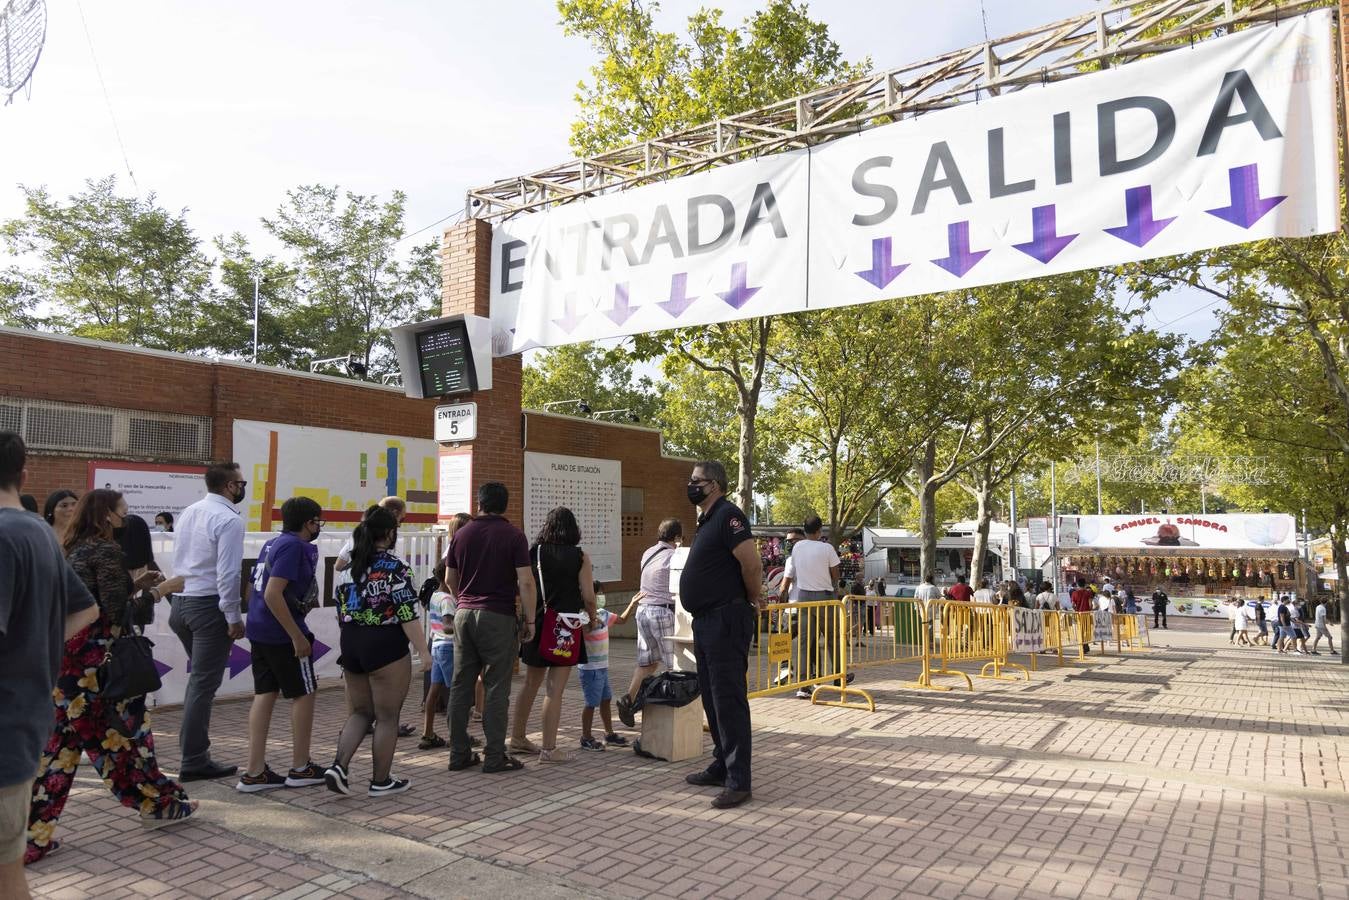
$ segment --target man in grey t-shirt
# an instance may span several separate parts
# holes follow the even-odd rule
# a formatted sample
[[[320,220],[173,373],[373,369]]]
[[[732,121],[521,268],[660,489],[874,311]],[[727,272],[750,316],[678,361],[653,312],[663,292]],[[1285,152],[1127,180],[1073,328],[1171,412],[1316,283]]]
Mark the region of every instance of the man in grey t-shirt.
[[[62,657],[64,641],[97,619],[97,608],[87,589],[67,564],[52,531],[41,518],[23,509],[19,496],[26,476],[26,447],[15,432],[0,432],[0,732],[8,744],[0,759],[0,897],[28,898],[23,863],[30,800],[42,753],[55,721],[51,694]]]

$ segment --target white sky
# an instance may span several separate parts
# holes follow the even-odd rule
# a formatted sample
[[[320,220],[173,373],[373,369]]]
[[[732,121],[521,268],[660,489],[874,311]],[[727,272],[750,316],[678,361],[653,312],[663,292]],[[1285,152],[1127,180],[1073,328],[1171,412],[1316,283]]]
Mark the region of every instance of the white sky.
[[[82,10],[137,186],[171,210],[188,209],[190,223],[204,240],[238,230],[267,247],[258,218],[275,212],[289,188],[317,182],[384,196],[396,188],[407,192],[409,231],[461,210],[466,188],[566,160],[575,89],[595,60],[584,41],[562,36],[552,0],[324,2],[292,0],[48,1],[49,33],[30,91],[0,110],[0,220],[23,212],[18,184],[45,185],[59,197],[78,191],[84,179],[118,174],[124,190],[132,189],[80,16]],[[980,0],[812,0],[811,14],[826,21],[849,60],[870,56],[877,69],[896,66],[984,40]],[[1095,0],[986,0],[988,34],[994,38],[1093,9]],[[1209,297],[1198,294],[1166,298],[1150,321],[1201,337],[1215,325]],[[701,2],[667,0],[660,16],[662,27],[676,30]],[[747,0],[707,0],[736,24],[761,5]]]

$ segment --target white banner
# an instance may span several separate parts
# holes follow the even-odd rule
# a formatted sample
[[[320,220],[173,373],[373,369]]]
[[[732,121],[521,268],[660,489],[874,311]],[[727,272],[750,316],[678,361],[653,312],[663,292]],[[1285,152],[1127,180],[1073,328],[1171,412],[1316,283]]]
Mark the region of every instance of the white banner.
[[[621,465],[619,461],[530,452],[524,453],[524,530],[532,544],[550,510],[559,506],[567,507],[575,515],[581,534],[581,546],[592,561],[594,580],[602,582],[620,581],[622,576],[621,489]]]
[[[1108,610],[1097,609],[1092,612],[1093,618],[1093,643],[1108,642],[1114,640],[1113,621],[1113,613]]]
[[[1338,230],[1337,118],[1330,10],[1241,31],[1124,66],[929,113],[802,151],[776,155],[502,222],[493,232],[491,309],[495,353],[806,309],[854,304],[1107,266],[1277,236],[1298,237]]]
[[[1248,550],[1297,552],[1297,537],[1294,516],[1285,514],[1201,514],[1179,515],[1139,514],[1068,517],[1060,518],[1060,548],[1099,549],[1134,549],[1182,555],[1187,548],[1239,551]],[[1075,539],[1070,545],[1065,538],[1071,531],[1070,520],[1076,523]]]
[[[1011,607],[1012,627],[1012,653],[1036,653],[1045,649],[1045,629],[1043,612],[1035,609]]]
[[[205,497],[204,466],[166,465],[115,461],[98,461],[89,463],[88,489],[104,488],[119,491],[127,502],[130,512],[143,518],[148,524],[153,525],[156,515],[165,511],[178,518],[183,508]]]

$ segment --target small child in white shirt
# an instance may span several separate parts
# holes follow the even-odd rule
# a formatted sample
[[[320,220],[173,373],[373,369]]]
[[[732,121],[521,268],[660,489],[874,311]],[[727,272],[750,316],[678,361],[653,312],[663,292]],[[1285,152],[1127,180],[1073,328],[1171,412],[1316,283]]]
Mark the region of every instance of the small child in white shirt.
[[[611,625],[625,623],[626,617],[605,610],[606,600],[598,581],[594,585],[598,615],[584,628],[586,662],[578,665],[586,705],[582,715],[583,736],[580,743],[583,750],[604,751],[607,745],[626,746],[628,740],[614,732],[611,711],[612,690],[609,678],[609,629]],[[592,726],[595,709],[599,709],[606,737],[602,743],[592,735]]]

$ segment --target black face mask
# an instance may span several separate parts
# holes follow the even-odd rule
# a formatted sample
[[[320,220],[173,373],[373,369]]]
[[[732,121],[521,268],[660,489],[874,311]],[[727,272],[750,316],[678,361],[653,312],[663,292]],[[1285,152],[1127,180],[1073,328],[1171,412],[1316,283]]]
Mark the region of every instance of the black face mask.
[[[246,489],[241,488],[231,495],[231,499],[234,504],[238,504],[242,502],[245,497]]]
[[[114,540],[120,541],[126,530],[125,526],[119,526],[112,529],[112,533]]]
[[[697,505],[701,503],[706,497],[706,491],[703,484],[700,483],[696,484],[689,484],[687,487],[687,497],[692,504]]]

